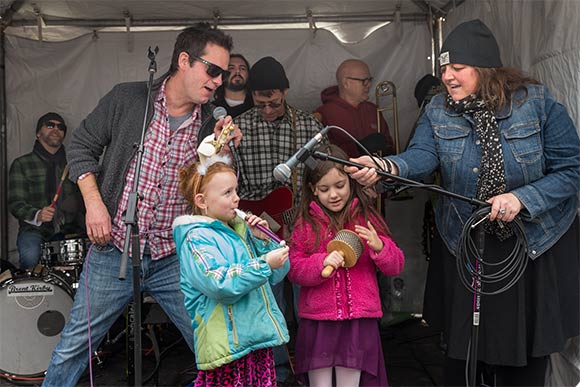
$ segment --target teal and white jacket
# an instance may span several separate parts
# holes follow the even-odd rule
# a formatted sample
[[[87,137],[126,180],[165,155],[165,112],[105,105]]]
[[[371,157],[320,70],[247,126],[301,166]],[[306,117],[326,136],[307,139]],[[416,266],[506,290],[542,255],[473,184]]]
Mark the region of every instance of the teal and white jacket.
[[[229,363],[246,355],[254,350],[276,346],[289,342],[289,336],[284,317],[277,305],[270,286],[282,280],[289,270],[290,265],[289,261],[281,268],[272,271],[265,259],[266,253],[279,247],[276,243],[261,240],[253,236],[246,222],[237,217],[228,226],[220,221],[204,216],[187,215],[178,217],[173,221],[173,233],[180,264],[180,285],[185,297],[185,306],[192,319],[197,367],[201,370],[213,369]]]

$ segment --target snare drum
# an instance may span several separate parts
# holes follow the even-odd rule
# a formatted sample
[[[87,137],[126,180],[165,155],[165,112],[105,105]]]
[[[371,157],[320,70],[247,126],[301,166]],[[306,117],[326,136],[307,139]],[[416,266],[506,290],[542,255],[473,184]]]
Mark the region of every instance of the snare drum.
[[[82,265],[90,243],[89,239],[85,238],[75,238],[57,241],[45,242],[42,246],[42,256],[41,261],[44,266],[49,267],[74,266],[78,266]]]
[[[69,318],[69,313],[73,304],[73,290],[70,285],[70,279],[66,273],[50,270],[45,270],[40,275],[29,271],[17,273],[0,284],[0,342],[2,346],[0,353],[0,371],[7,374],[25,377],[43,376],[43,372],[47,369],[52,351],[60,338],[60,334]]]

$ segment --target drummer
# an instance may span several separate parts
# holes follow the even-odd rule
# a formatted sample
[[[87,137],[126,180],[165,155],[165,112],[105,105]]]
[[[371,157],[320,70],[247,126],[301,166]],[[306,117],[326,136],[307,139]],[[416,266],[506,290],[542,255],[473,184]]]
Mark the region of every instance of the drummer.
[[[68,234],[84,234],[84,205],[78,187],[74,183],[67,179],[66,156],[63,142],[67,129],[64,119],[57,113],[49,112],[39,118],[36,127],[36,139],[32,151],[14,160],[9,170],[8,199],[9,210],[19,221],[17,244],[21,269],[33,268],[39,261],[43,243],[52,240],[64,239]]]

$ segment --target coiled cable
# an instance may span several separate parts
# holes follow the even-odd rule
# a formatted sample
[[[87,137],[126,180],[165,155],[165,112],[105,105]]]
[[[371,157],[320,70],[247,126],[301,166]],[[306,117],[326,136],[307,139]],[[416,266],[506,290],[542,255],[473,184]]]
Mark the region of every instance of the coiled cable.
[[[511,223],[515,237],[515,243],[511,251],[506,257],[495,262],[486,261],[481,253],[482,249],[476,238],[477,233],[484,232],[477,229],[480,225],[489,215],[490,207],[483,207],[474,212],[463,227],[458,247],[458,256],[456,260],[457,272],[462,283],[470,292],[486,295],[493,295],[503,293],[512,287],[522,276],[527,266],[529,259],[527,252],[527,239],[522,221],[518,216]],[[502,284],[491,291],[484,289],[484,284]],[[481,286],[475,286],[478,280]]]

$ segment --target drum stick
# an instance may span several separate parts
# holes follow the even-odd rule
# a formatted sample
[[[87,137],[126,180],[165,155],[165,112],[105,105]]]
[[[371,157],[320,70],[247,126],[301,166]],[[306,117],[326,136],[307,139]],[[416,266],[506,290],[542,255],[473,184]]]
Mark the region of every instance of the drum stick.
[[[282,246],[286,246],[286,242],[278,237],[277,235],[267,228],[259,224],[254,225],[261,231],[265,233],[267,235],[273,240],[278,243]],[[240,217],[245,221],[247,220],[248,214],[241,210],[237,209],[235,209],[236,213]]]
[[[67,176],[68,172],[68,163],[64,168],[61,176],[60,181],[54,196],[50,205],[51,208],[54,208],[62,189],[63,183]]]

